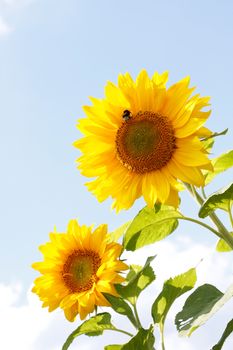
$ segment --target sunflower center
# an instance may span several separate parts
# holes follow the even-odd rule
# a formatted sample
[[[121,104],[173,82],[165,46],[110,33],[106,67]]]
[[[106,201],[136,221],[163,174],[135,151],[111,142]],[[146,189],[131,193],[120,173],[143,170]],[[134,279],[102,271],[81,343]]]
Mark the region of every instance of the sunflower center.
[[[92,251],[86,251],[76,250],[70,255],[68,257],[63,267],[62,277],[67,287],[73,292],[81,292],[89,290],[97,279],[96,273],[100,265],[101,260],[98,254]]]
[[[167,118],[157,113],[150,112],[144,111],[146,112],[140,112],[136,115],[124,121],[118,130],[116,137],[116,146],[117,156],[120,161],[125,167],[134,172],[142,174],[148,172],[159,170],[167,164],[171,158],[176,147],[175,140],[174,131],[170,122]]]

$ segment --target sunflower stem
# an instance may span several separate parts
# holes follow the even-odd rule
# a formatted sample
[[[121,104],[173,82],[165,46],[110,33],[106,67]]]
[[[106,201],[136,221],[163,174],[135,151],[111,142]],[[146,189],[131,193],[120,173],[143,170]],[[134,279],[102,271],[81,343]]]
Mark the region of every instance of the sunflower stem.
[[[224,225],[215,213],[216,212],[213,212],[209,214],[209,216],[212,221],[218,229],[220,234],[222,235],[222,239],[224,239],[227,244],[233,249],[233,238]],[[197,191],[196,190],[194,186],[191,187],[193,187],[193,191],[200,205],[202,205],[204,201]]]
[[[228,210],[230,221],[233,228],[233,218],[231,210],[231,201],[229,201],[228,206]]]
[[[164,325],[162,325],[160,326],[161,340],[161,346],[162,350],[165,350],[165,346],[164,333]]]
[[[218,231],[216,231],[213,229],[211,228],[213,233],[213,230],[216,232],[214,233],[218,232],[218,236],[221,238],[233,249],[233,238],[224,225],[220,220],[215,213],[216,212],[213,212],[208,215],[209,217],[215,225],[217,227]],[[190,184],[185,183],[185,185],[188,190],[200,205],[202,206],[204,202],[204,200],[196,190],[194,186],[188,185]]]
[[[135,336],[134,335],[126,331],[116,328],[112,329],[110,329],[124,334],[125,334],[131,337]]]
[[[196,219],[191,218],[189,217],[184,216],[177,218],[179,219],[188,221],[193,222],[202,226],[209,230],[220,238],[224,238],[223,237],[218,231],[214,229],[210,226]]]
[[[204,199],[208,198],[207,197],[205,192],[204,187],[201,187],[201,191]]]
[[[137,324],[137,326],[138,330],[139,328],[143,328],[141,324],[137,310],[136,304],[136,300],[133,304],[133,308]]]

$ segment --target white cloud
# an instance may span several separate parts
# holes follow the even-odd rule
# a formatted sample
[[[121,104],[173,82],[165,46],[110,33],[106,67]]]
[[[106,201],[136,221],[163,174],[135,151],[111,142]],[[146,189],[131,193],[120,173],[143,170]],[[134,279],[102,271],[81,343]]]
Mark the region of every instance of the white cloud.
[[[1,331],[0,348],[6,350],[22,349],[27,350],[60,350],[62,345],[66,338],[80,322],[70,323],[66,321],[61,310],[50,313],[46,309],[42,309],[37,296],[28,291],[26,303],[19,305],[19,299],[23,292],[22,285],[18,284],[7,286],[0,283],[0,327]],[[205,245],[195,243],[190,239],[180,239],[179,237],[174,240],[166,240],[133,253],[127,253],[132,263],[143,264],[148,255],[158,254],[153,264],[157,277],[155,283],[150,286],[139,301],[139,311],[144,327],[148,327],[151,321],[150,308],[153,301],[160,291],[164,280],[189,268],[197,265],[199,285],[206,282],[216,284],[223,292],[232,281],[232,263],[231,254],[223,254],[215,253],[212,248]],[[182,308],[186,295],[175,303],[168,317],[165,329],[166,350],[173,350],[177,348],[183,350],[210,349],[219,338],[226,324],[232,317],[233,302],[229,302],[224,308],[188,339],[178,337],[173,321],[176,313]],[[69,350],[75,349],[92,350],[94,340],[96,349],[103,349],[105,344],[126,342],[129,338],[120,336],[114,332],[106,332],[103,336],[94,338],[83,336],[75,340]],[[130,332],[129,324],[121,317],[114,313],[113,322],[120,328],[127,328]],[[232,336],[226,343],[224,350],[232,350]]]
[[[0,37],[5,37],[9,34],[14,30],[13,26],[9,24],[10,19],[13,12],[17,11],[22,8],[29,5],[30,3],[34,1],[35,0],[0,0],[0,10],[1,14],[0,19]],[[8,18],[8,20],[5,19]]]
[[[8,286],[1,284],[0,287],[0,325],[1,331],[0,344],[0,348],[8,350],[19,349],[32,350],[32,346],[38,336],[44,329],[48,327],[50,320],[41,308],[37,300],[32,297],[28,293],[28,300],[26,305],[19,306],[15,306],[19,299],[20,295],[22,292],[22,286],[18,284]]]
[[[0,37],[2,37],[8,35],[12,30],[12,29],[8,23],[2,18],[0,16]]]
[[[33,1],[35,0],[0,0],[0,7],[5,8],[7,7],[12,8],[17,8],[27,5]]]

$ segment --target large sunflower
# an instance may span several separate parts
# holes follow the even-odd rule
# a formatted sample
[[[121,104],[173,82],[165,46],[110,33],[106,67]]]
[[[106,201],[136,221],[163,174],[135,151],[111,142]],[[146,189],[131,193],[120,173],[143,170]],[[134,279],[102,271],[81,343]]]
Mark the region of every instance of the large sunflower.
[[[102,293],[107,293],[118,296],[114,284],[123,282],[124,278],[118,274],[120,271],[128,269],[127,265],[118,259],[123,247],[114,241],[110,243],[106,225],[100,225],[92,234],[91,227],[83,226],[79,226],[76,220],[71,220],[68,226],[67,233],[51,233],[50,236],[51,241],[39,247],[44,256],[44,261],[35,263],[31,266],[35,269],[39,271],[42,275],[35,280],[35,284],[32,291],[36,293],[43,302],[43,307],[48,307],[50,312],[59,307],[63,309],[66,317],[69,321],[73,321],[78,313],[81,320],[94,310],[95,306],[109,306],[108,302],[105,298]]]
[[[128,73],[119,76],[118,87],[109,81],[106,87],[104,99],[90,98],[94,105],[83,107],[88,118],[80,119],[77,127],[86,136],[73,144],[84,154],[78,159],[80,172],[87,177],[97,177],[94,181],[87,184],[89,190],[96,196],[99,201],[103,201],[110,196],[114,199],[113,206],[117,211],[121,209],[129,209],[138,197],[143,196],[150,208],[157,202],[178,206],[178,192],[181,188],[180,180],[198,186],[204,185],[204,179],[201,169],[211,169],[210,162],[204,149],[201,137],[208,136],[212,133],[203,126],[211,111],[202,111],[203,107],[208,106],[209,97],[202,97],[198,94],[191,96],[195,88],[189,88],[190,77],[186,77],[167,89],[166,84],[168,77],[167,71],[160,75],[156,72],[150,80],[146,71],[142,69],[135,82]]]

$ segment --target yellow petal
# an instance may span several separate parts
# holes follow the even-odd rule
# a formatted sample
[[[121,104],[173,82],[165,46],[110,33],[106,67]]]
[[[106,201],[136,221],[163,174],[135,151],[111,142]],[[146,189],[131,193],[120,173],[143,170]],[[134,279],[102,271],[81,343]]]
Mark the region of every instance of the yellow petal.
[[[155,72],[152,78],[152,80],[154,84],[155,85],[159,87],[165,87],[168,80],[168,75],[169,75],[168,71],[166,71],[160,75],[158,72]]]
[[[174,160],[171,160],[167,166],[167,168],[171,175],[175,176],[175,177],[180,179],[185,182],[198,186],[203,186],[204,184],[204,177],[200,170],[198,168],[194,167],[190,167],[183,165],[180,164]]]

